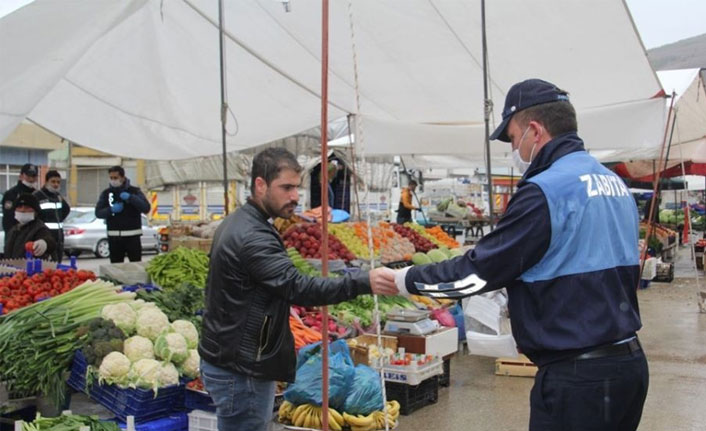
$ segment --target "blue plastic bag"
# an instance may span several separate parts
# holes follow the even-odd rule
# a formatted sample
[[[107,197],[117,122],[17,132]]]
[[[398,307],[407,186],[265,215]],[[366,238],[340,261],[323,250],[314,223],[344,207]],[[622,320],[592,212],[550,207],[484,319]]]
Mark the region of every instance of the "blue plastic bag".
[[[358,414],[367,415],[375,411],[383,411],[383,400],[380,374],[371,368],[362,364],[355,366],[355,375],[353,384],[346,398],[343,411],[354,415]]]
[[[321,342],[301,348],[297,359],[297,369],[295,381],[284,393],[284,399],[295,405],[310,403],[318,406],[322,406],[322,365]],[[338,340],[330,344],[329,351],[329,405],[335,409],[342,411],[348,392],[354,381],[355,369],[347,344],[344,340]]]

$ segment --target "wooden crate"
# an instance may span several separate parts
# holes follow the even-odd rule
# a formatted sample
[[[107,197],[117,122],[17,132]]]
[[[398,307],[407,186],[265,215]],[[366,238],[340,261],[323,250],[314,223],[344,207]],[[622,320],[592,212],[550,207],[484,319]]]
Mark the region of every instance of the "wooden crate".
[[[206,252],[206,253],[210,252],[211,247],[213,240],[211,239],[201,238],[189,236],[175,237],[170,236],[169,245],[169,250],[173,250],[179,247],[183,247],[187,248],[200,250]]]
[[[370,334],[364,334],[354,338],[358,344],[350,350],[353,361],[356,365],[361,364],[370,366],[368,359],[369,359],[368,346],[377,344],[377,336]],[[383,348],[389,348],[397,352],[398,341],[396,337],[382,335],[382,340]]]
[[[534,377],[538,369],[538,367],[529,360],[526,356],[521,354],[518,358],[497,358],[495,364],[495,374],[505,376]]]

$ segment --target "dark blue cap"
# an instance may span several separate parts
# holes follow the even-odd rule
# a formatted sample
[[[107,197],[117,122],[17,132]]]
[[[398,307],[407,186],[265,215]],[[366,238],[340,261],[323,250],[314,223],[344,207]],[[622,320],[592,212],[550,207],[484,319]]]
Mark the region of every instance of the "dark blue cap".
[[[559,101],[564,101],[569,102],[568,93],[553,84],[543,80],[537,79],[528,79],[512,86],[508,92],[506,97],[505,104],[502,114],[503,119],[501,123],[490,136],[491,140],[500,140],[506,142],[510,142],[507,132],[507,127],[513,115],[516,113],[532,106]]]

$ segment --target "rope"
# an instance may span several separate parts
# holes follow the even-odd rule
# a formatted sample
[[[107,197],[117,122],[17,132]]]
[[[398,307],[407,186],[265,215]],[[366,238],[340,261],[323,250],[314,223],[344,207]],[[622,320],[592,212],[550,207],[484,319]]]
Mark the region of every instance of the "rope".
[[[355,130],[355,143],[356,147],[360,142],[360,150],[361,164],[365,173],[367,173],[369,168],[365,156],[365,143],[362,125],[359,80],[358,62],[355,33],[354,18],[352,0],[348,0],[348,9],[352,48],[354,79],[355,101],[356,105]],[[370,259],[370,265],[371,271],[375,266],[375,260],[370,209],[369,180],[363,181],[364,193],[364,197],[366,204],[366,216],[368,239],[368,247]],[[377,339],[377,346],[380,352],[384,352],[384,348],[382,344],[380,314],[378,295],[373,295],[374,301],[374,310],[373,317],[375,322]],[[384,374],[384,368],[380,366],[380,377],[383,401],[383,414],[387,419],[387,401]],[[385,431],[389,430],[389,425],[387,420],[385,420]]]

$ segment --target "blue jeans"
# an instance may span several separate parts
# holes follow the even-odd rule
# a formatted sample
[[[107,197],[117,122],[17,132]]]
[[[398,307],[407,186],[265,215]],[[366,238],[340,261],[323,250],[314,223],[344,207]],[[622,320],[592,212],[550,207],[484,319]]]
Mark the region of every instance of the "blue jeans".
[[[275,387],[275,382],[256,379],[246,375],[233,373],[201,360],[201,372],[204,385],[210,394],[217,407],[218,431],[267,431],[272,423]]]

